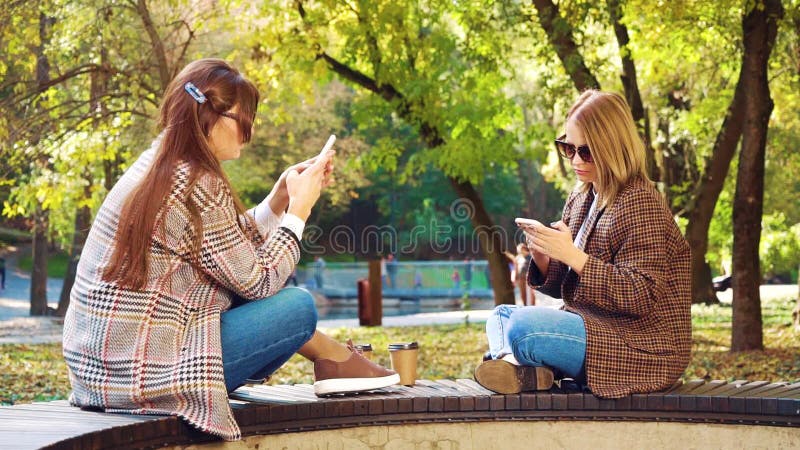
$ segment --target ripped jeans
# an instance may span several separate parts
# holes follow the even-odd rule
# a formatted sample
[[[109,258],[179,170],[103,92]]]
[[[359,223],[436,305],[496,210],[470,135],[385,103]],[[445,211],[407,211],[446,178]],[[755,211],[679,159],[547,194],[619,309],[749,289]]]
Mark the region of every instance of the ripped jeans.
[[[498,305],[487,320],[486,329],[491,357],[497,359],[507,354],[513,354],[520,364],[531,366],[547,366],[555,370],[557,377],[566,377],[581,381],[585,380],[586,333],[583,319],[578,315],[570,312],[539,306]]]

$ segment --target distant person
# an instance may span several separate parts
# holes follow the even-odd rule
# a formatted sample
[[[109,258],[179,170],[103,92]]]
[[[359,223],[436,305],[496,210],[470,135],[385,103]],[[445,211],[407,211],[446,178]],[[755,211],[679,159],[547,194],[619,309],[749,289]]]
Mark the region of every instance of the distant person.
[[[509,276],[512,286],[516,285],[517,272],[516,267],[516,255],[508,251],[504,251],[503,254],[505,256],[509,272]]]
[[[648,178],[645,151],[626,100],[618,94],[589,90],[582,94],[568,111],[564,134],[555,141],[558,153],[570,163],[579,183],[567,200],[560,220],[551,224],[536,224],[522,226],[533,261],[527,274],[528,284],[551,296],[563,298],[564,307],[560,310],[537,306],[498,305],[486,322],[490,358],[475,370],[475,379],[487,389],[502,393],[551,388],[554,377],[572,378],[580,384],[587,384],[595,395],[605,398],[616,398],[666,389],[679,379],[689,362],[691,347],[691,294],[690,249],[664,199]]]
[[[464,269],[464,278],[467,291],[471,289],[472,277],[472,258],[468,256],[465,260]]]
[[[451,276],[451,280],[455,289],[459,289],[461,286],[461,277],[460,272],[456,266]]]
[[[414,277],[414,288],[417,289],[422,288],[423,284],[423,280],[422,273],[418,268],[415,272]]]
[[[524,243],[517,244],[517,253],[515,257],[515,284],[518,288],[520,292],[521,300],[522,305],[531,305],[535,304],[535,296],[531,295],[529,300],[528,284],[526,279],[531,257],[527,245]]]
[[[227,395],[250,379],[265,379],[297,352],[314,362],[314,390],[318,395],[374,389],[399,383],[399,375],[365,359],[352,345],[346,346],[316,330],[318,316],[313,296],[302,288],[282,288],[301,256],[300,241],[305,222],[333,173],[333,149],[283,171],[266,199],[248,211],[234,195],[222,162],[237,159],[251,136],[259,97],[256,87],[223,59],[203,59],[188,64],[167,86],[160,107],[160,134],[126,171],[103,201],[91,228],[78,267],[64,324],[63,349],[72,388],[70,404],[117,413],[176,415],[206,433],[233,441],[242,438]]]
[[[316,255],[314,259],[313,268],[313,275],[315,283],[315,287],[318,289],[322,289],[324,286],[324,279],[323,277],[326,264],[325,260],[320,255]]]
[[[5,258],[0,257],[0,290],[4,290],[5,289],[6,269],[6,262]]]
[[[295,268],[289,276],[285,284],[284,283],[284,287],[288,286],[290,282],[294,285],[292,286],[298,286],[297,274],[297,270],[296,267]]]
[[[394,255],[390,253],[387,257],[385,262],[387,275],[388,275],[389,282],[391,287],[397,288],[396,279],[398,267],[397,261],[395,259]]]
[[[386,258],[384,255],[381,255],[380,262],[380,272],[382,285],[384,288],[391,287],[391,284],[388,277],[388,274]]]

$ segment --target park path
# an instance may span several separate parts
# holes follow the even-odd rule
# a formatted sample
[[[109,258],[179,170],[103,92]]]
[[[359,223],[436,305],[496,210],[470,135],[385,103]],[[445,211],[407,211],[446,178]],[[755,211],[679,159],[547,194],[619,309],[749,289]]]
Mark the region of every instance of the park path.
[[[51,317],[33,317],[29,316],[30,308],[30,282],[31,274],[20,270],[16,261],[21,255],[30,254],[30,245],[16,246],[7,247],[4,257],[6,261],[6,274],[5,289],[0,291],[0,344],[7,343],[45,343],[61,341],[63,319]],[[49,306],[56,309],[63,280],[56,278],[49,278],[47,289]]]

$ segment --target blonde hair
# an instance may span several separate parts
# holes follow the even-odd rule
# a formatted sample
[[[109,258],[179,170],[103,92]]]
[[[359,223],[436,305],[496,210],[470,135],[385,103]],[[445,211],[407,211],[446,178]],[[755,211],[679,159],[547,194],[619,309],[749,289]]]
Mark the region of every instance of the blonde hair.
[[[572,121],[583,134],[592,156],[597,173],[597,181],[594,187],[599,196],[600,205],[611,206],[619,193],[628,183],[637,178],[649,181],[646,166],[646,157],[644,145],[637,131],[629,106],[624,98],[619,94],[594,90],[587,90],[580,95],[567,114],[567,121]],[[583,186],[584,191],[588,191],[589,184]]]

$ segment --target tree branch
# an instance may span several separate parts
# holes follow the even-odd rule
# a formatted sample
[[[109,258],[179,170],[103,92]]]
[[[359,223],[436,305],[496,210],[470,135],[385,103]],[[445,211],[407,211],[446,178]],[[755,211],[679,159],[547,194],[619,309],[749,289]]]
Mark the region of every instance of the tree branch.
[[[171,80],[170,72],[163,43],[153,22],[147,5],[146,0],[137,0],[136,9],[142,21],[144,27],[150,39],[151,47],[157,62],[157,66],[159,73],[161,84],[161,93],[164,90]]]
[[[533,0],[532,2],[537,9],[539,22],[546,33],[549,41],[554,48],[566,71],[579,91],[583,91],[587,89],[600,89],[600,84],[585,64],[585,60],[580,53],[572,35],[572,26],[560,15],[558,6],[550,0]]]
[[[192,41],[194,37],[194,31],[185,20],[179,21],[185,26],[189,34],[188,37],[182,46],[180,53],[177,59],[177,62],[172,73],[172,77],[176,76],[180,68],[184,65],[183,63],[185,56]]]
[[[0,90],[4,90],[17,84],[22,83],[34,86],[32,90],[28,91],[23,97],[9,97],[8,100],[15,102],[22,102],[42,93],[51,87],[76,77],[93,72],[105,70],[101,65],[91,63],[78,66],[55,78],[52,78],[46,81],[41,80],[37,81],[19,81],[3,85]]]

